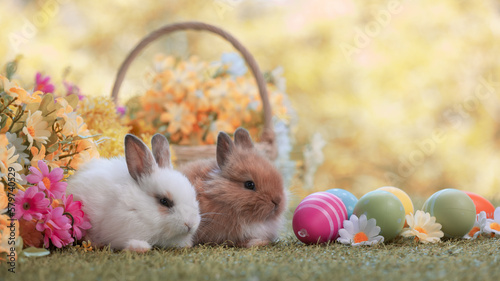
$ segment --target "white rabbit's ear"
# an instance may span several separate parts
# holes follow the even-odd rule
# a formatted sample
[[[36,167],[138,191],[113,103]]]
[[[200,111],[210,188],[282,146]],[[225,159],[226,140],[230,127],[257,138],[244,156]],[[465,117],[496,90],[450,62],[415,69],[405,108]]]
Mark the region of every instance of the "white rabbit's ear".
[[[233,150],[234,146],[233,142],[228,134],[227,134],[223,132],[219,132],[217,140],[216,155],[217,163],[220,169],[221,168],[226,164],[226,163],[229,157]]]
[[[169,147],[169,143],[167,139],[164,135],[160,134],[155,134],[152,139],[151,142],[152,146],[152,150],[154,158],[159,167],[164,168],[171,168],[171,156]]]
[[[243,148],[252,149],[254,146],[251,138],[249,132],[245,129],[241,127],[237,129],[234,134],[234,141],[235,145]]]
[[[155,163],[153,156],[146,145],[140,139],[133,135],[127,134],[125,137],[125,157],[129,172],[133,179],[138,182],[140,178],[149,175],[153,172],[153,168]]]

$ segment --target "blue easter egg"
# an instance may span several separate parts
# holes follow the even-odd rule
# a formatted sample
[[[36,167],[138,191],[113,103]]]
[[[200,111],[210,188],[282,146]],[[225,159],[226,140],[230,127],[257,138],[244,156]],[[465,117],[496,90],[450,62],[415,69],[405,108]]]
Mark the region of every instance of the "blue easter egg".
[[[356,204],[358,200],[353,194],[348,191],[344,190],[345,189],[333,188],[335,189],[330,189],[325,192],[327,192],[332,194],[335,195],[341,199],[345,206],[347,210],[348,214],[348,219],[353,213],[354,207]]]

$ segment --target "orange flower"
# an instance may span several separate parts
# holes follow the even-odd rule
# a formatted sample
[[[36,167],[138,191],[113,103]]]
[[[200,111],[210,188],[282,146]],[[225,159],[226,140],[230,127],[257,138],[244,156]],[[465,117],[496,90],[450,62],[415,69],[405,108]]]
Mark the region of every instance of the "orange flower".
[[[6,209],[8,205],[8,197],[4,189],[4,187],[3,183],[0,182],[0,213],[2,213],[4,209]]]
[[[171,104],[164,106],[168,111],[161,114],[160,119],[163,123],[168,123],[167,131],[172,134],[181,131],[184,135],[188,135],[192,130],[193,126],[196,121],[196,119],[192,112],[191,113],[185,104]]]
[[[73,169],[78,170],[78,169],[81,165],[90,161],[91,159],[100,157],[96,146],[94,142],[90,139],[85,139],[77,142],[77,146],[76,150],[77,154],[73,157],[70,165]]]
[[[128,120],[127,124],[132,126],[135,133],[139,134],[143,132],[156,132],[169,133],[171,142],[181,144],[210,144],[215,142],[214,136],[218,134],[218,128],[228,131],[234,131],[236,127],[244,126],[248,129],[258,129],[262,127],[262,104],[254,78],[249,75],[234,77],[226,73],[216,72],[220,71],[219,66],[209,65],[205,62],[200,62],[198,58],[192,57],[186,61],[178,61],[173,57],[158,56],[155,60],[155,72],[150,74],[153,85],[142,97],[137,99],[140,105],[130,112],[132,120]],[[269,84],[268,86],[270,101],[277,116],[283,119],[288,115],[285,97],[280,93],[275,91],[276,86]],[[142,121],[144,126],[139,125]],[[208,129],[208,136],[205,135]]]
[[[68,114],[74,111],[73,107],[71,106],[65,98],[59,97],[60,98],[56,98],[56,102],[62,106],[57,112],[57,116],[59,117],[63,117],[64,114]]]
[[[28,104],[29,103],[37,102],[41,102],[41,96],[43,93],[39,91],[37,91],[32,94],[31,94],[19,86],[17,83],[9,81],[6,77],[0,75],[0,80],[3,81],[3,87],[6,93],[10,96],[18,99],[13,103],[18,105],[24,103]]]
[[[40,150],[36,147],[31,147],[31,152],[33,156],[32,160],[31,161],[31,166],[37,167],[38,164],[37,164],[39,160],[43,160],[45,159],[46,149],[44,145],[42,143]]]
[[[226,132],[230,132],[234,131],[234,128],[227,122],[223,120],[216,120],[211,126],[209,134],[207,135],[206,142],[208,144],[215,144],[216,142],[217,136],[220,131]]]

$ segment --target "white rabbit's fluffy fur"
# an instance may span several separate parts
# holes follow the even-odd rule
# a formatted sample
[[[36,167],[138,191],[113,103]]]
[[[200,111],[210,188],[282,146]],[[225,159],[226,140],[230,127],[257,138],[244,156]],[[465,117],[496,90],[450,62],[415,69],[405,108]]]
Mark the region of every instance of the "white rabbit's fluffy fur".
[[[165,151],[156,151],[153,142],[153,152],[155,161],[148,173],[140,173],[134,178],[127,157],[108,159],[94,159],[85,165],[71,177],[68,186],[68,193],[73,194],[75,200],[81,200],[83,204],[82,210],[88,215],[92,226],[86,237],[98,246],[110,245],[113,249],[126,249],[138,251],[146,251],[154,245],[161,247],[191,247],[193,242],[193,236],[197,229],[200,222],[199,209],[195,191],[191,184],[185,176],[171,168],[170,159],[160,167],[157,156]],[[136,159],[132,157],[130,161],[136,161],[145,157],[153,157],[148,148],[139,140],[146,148],[145,155],[138,154]],[[173,206],[169,208],[160,203],[160,198],[167,198],[173,202]],[[157,140],[166,141],[163,136],[158,135]],[[126,154],[133,150],[126,147]],[[167,151],[167,158],[171,154]]]

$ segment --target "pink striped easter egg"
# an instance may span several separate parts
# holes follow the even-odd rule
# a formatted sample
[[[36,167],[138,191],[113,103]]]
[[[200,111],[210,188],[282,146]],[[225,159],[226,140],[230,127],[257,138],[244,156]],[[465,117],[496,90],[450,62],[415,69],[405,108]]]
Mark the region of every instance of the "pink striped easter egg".
[[[330,241],[334,241],[338,236],[338,231],[343,227],[343,221],[347,219],[347,211],[345,205],[339,197],[327,192],[316,192],[304,198],[297,207],[294,213],[292,222],[293,230],[297,238],[304,243],[309,244],[324,243]]]

